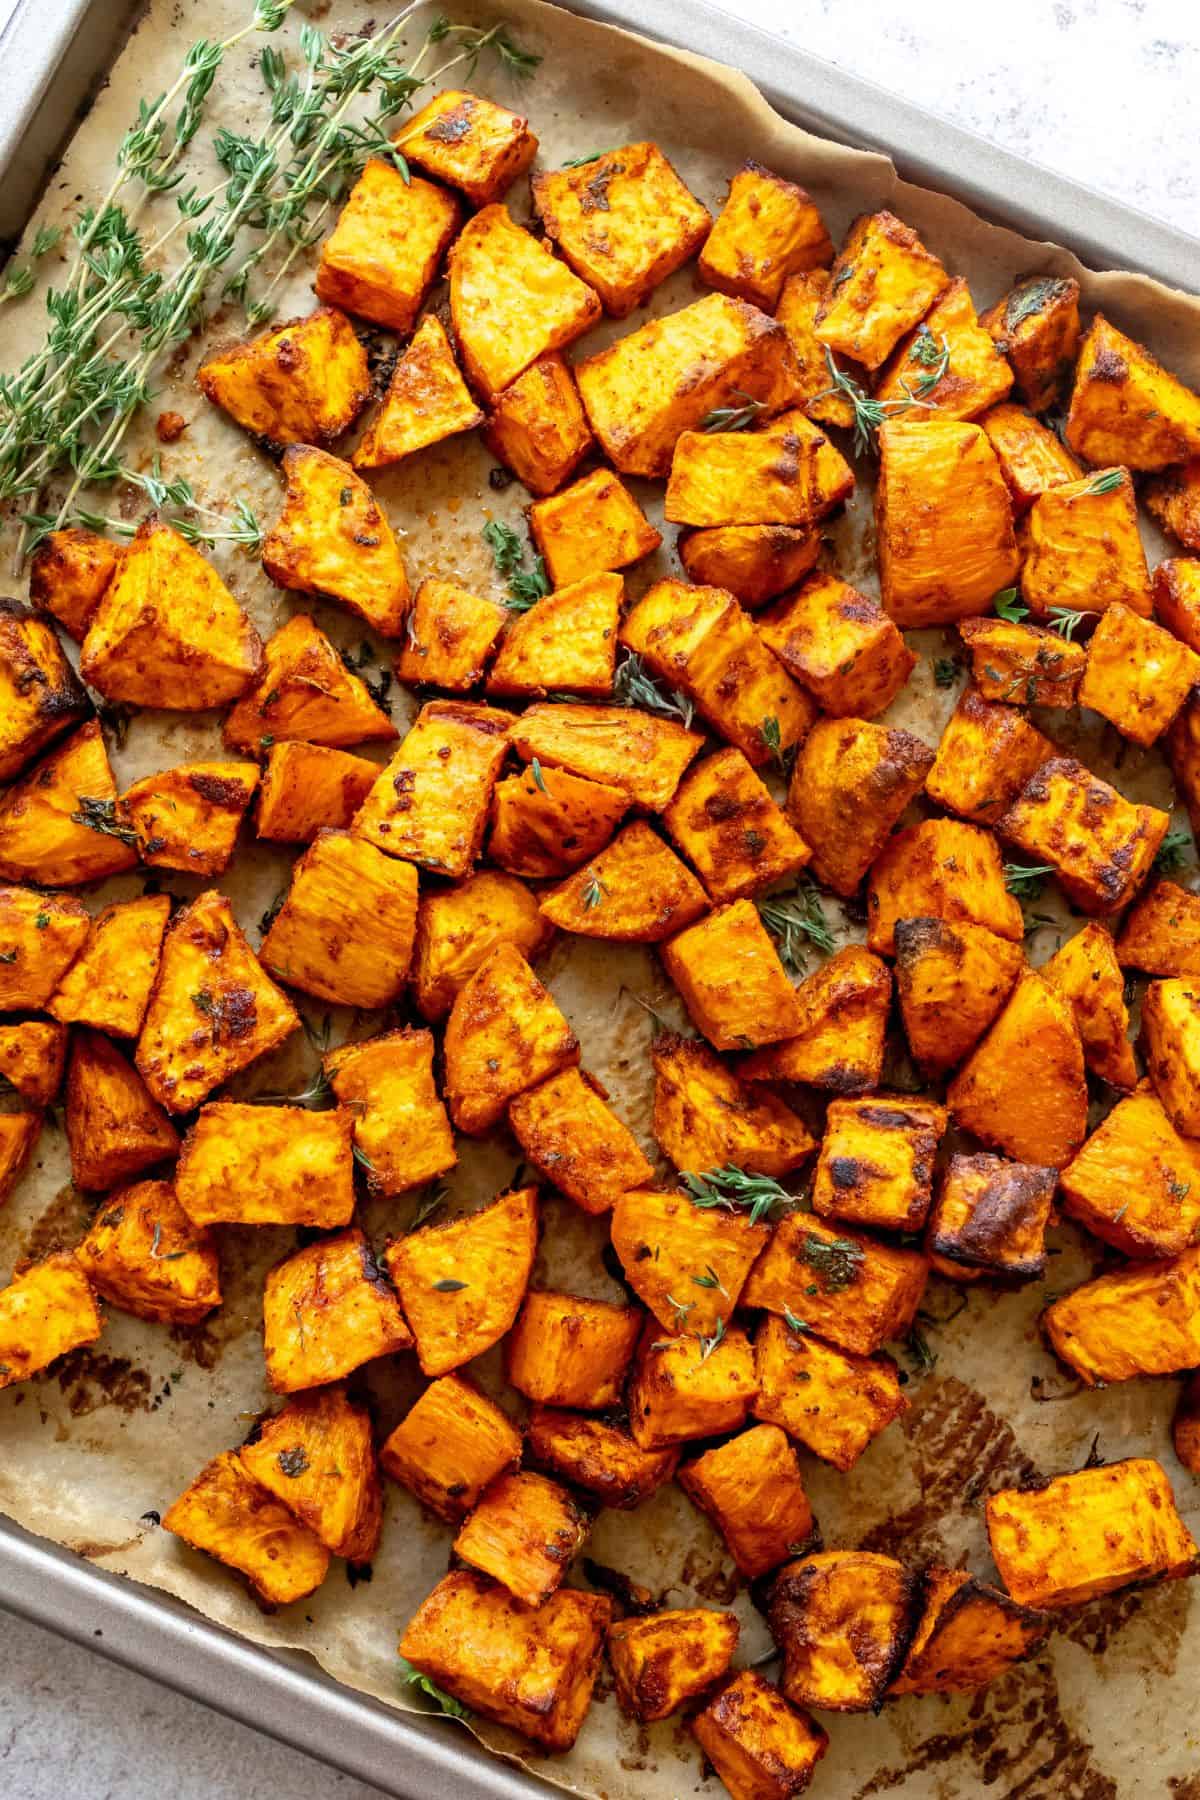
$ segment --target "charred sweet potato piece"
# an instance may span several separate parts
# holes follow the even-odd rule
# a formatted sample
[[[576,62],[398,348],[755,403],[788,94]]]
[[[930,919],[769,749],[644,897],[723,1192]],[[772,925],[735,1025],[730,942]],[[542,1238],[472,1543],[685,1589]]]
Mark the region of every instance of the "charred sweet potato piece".
[[[750,160],[732,177],[726,201],[701,252],[698,267],[701,278],[711,287],[773,312],[787,277],[829,265],[833,256],[833,245],[819,211],[804,189]]]
[[[89,937],[90,920],[83,904],[75,899],[42,893],[32,888],[0,885],[0,1012],[44,1009]]]
[[[1024,525],[1024,559],[1021,575],[1022,597],[1035,619],[1046,620],[1056,609],[1099,615],[1115,603],[1148,620],[1152,611],[1151,580],[1139,531],[1135,494],[1128,470],[1110,468],[1048,490],[1033,503]]]
[[[0,1389],[34,1375],[68,1351],[95,1341],[101,1335],[102,1318],[89,1283],[74,1253],[57,1253],[29,1266],[0,1291]]]
[[[538,140],[528,128],[528,120],[480,96],[464,90],[443,90],[408,122],[393,140],[407,161],[463,192],[474,207],[485,207],[495,201],[528,167],[537,152]]]
[[[20,1023],[0,1026],[0,1085],[6,1082],[16,1093],[36,1107],[47,1107],[56,1096],[61,1085],[65,1062],[67,1034],[64,1026],[46,1021],[30,1020]]]
[[[67,528],[49,533],[38,545],[30,561],[30,601],[54,616],[73,639],[80,643],[120,561],[121,548],[89,529]]]
[[[94,720],[87,722],[0,795],[0,878],[49,886],[71,886],[102,879],[136,866],[135,833],[118,818],[116,788],[99,724]]]
[[[833,351],[849,356],[873,371],[883,363],[903,334],[917,323],[950,282],[945,270],[912,229],[884,209],[876,213],[860,215],[853,223],[832,268],[830,282],[815,318],[816,337]]]
[[[282,467],[286,488],[282,510],[262,543],[264,572],[281,588],[328,597],[342,603],[386,638],[401,635],[411,597],[402,554],[388,520],[368,486],[345,461],[309,445],[296,445],[284,453]]]
[[[887,956],[895,953],[895,926],[898,919],[936,917],[953,924],[965,922],[982,926],[999,936],[1018,944],[1024,939],[1024,922],[1018,901],[1006,888],[999,847],[990,832],[954,820],[927,820],[894,834],[871,869],[867,892],[868,942],[872,950]]]
[[[570,476],[593,441],[572,372],[560,354],[551,351],[530,365],[515,381],[494,398],[482,436],[490,451],[538,498],[554,493]]]
[[[673,449],[680,434],[699,427],[712,411],[757,402],[764,416],[796,403],[799,371],[785,327],[748,303],[715,293],[640,328],[575,366],[580,394],[591,425],[606,455],[623,474],[663,478],[669,471]]]
[[[1022,947],[965,920],[952,925],[938,918],[899,919],[895,926],[896,981],[901,1018],[913,1057],[927,1077],[934,1080],[962,1061],[988,1028],[1008,998],[1025,963]]]
[[[960,621],[959,632],[971,657],[973,682],[982,700],[1020,706],[1074,707],[1078,702],[1078,692],[1086,661],[1086,650],[1051,630],[995,617]]]
[[[68,1070],[65,1121],[74,1184],[82,1189],[109,1190],[158,1162],[175,1158],[179,1150],[179,1139],[166,1114],[151,1096],[140,1076],[109,1041],[93,1030],[75,1033]]]
[[[606,699],[612,693],[621,605],[624,592],[623,578],[617,573],[606,572],[577,580],[538,600],[530,609],[512,619],[489,674],[485,689],[490,696],[525,698],[541,697],[550,689]]]
[[[1186,807],[1194,830],[1200,827],[1200,695],[1193,695],[1188,698],[1168,732],[1165,741],[1166,758],[1174,778],[1179,799]]]
[[[519,1600],[538,1608],[554,1595],[586,1535],[587,1520],[566,1490],[547,1476],[532,1472],[502,1473],[487,1489],[459,1531],[453,1545],[454,1555],[500,1582]]]
[[[435,314],[427,314],[395,364],[381,406],[353,453],[355,470],[373,470],[390,466],[425,448],[484,423],[484,414],[474,401],[459,370],[444,328]]]
[[[86,693],[62,651],[54,627],[22,602],[0,598],[0,780],[9,781],[41,750],[90,713]]]
[[[1088,1100],[1081,1040],[1069,1001],[1036,970],[1024,970],[1002,1012],[950,1084],[946,1100],[955,1122],[985,1143],[1022,1162],[1062,1168],[1080,1147],[1086,1134]]]
[[[1052,1302],[1040,1320],[1047,1339],[1055,1353],[1087,1386],[1101,1386],[1137,1377],[1171,1375],[1193,1367],[1200,1356],[1200,1251],[1188,1249],[1174,1261],[1152,1261],[1108,1272]]]
[[[928,1273],[926,1257],[847,1230],[832,1229],[810,1215],[795,1213],[783,1219],[743,1288],[741,1305],[799,1318],[811,1331],[857,1356],[873,1356],[887,1340],[903,1338],[910,1328],[923,1295]]]
[[[703,744],[702,735],[672,720],[625,707],[588,706],[542,702],[529,707],[511,726],[511,744],[522,760],[537,758],[542,766],[559,767],[577,776],[622,790],[630,802],[655,813],[665,809],[686,769]]]
[[[397,1194],[446,1174],[457,1162],[451,1127],[433,1077],[434,1040],[429,1031],[406,1028],[333,1050],[324,1057],[324,1069],[338,1102],[349,1110],[353,1119],[353,1141],[356,1158],[365,1169],[368,1191],[374,1194]]]
[[[1109,1112],[1061,1174],[1063,1211],[1127,1256],[1156,1258],[1177,1256],[1200,1239],[1200,1149],[1178,1132],[1149,1081],[1143,1082]]]
[[[748,609],[756,608],[795,585],[813,568],[821,551],[821,533],[816,527],[808,528],[771,524],[718,526],[681,532],[676,548],[686,575],[696,584],[720,587],[730,592]]]
[[[951,623],[989,611],[996,593],[1015,581],[1020,567],[1010,496],[998,461],[985,433],[978,425],[938,419],[899,419],[884,422],[879,433],[881,462],[875,505],[881,596],[884,607],[898,626],[908,628]]]
[[[1160,526],[1189,550],[1200,551],[1200,454],[1179,465],[1152,476],[1145,484],[1141,496],[1147,510]],[[40,598],[34,593],[31,580],[31,598]]]
[[[1079,703],[1109,720],[1124,736],[1143,746],[1152,745],[1171,723],[1192,688],[1200,679],[1200,656],[1166,630],[1115,602],[1104,611],[1087,648],[1087,663],[1079,692]]]
[[[378,764],[333,748],[293,741],[271,746],[263,772],[257,812],[257,834],[260,839],[286,843],[311,844],[322,829],[346,830],[378,775]]]
[[[940,1271],[951,1279],[970,1280],[982,1275],[1013,1280],[1037,1279],[1044,1273],[1046,1258],[1044,1240],[1059,1173],[1054,1168],[1012,1162],[984,1153],[952,1155],[927,1222],[925,1245]]]
[[[175,915],[164,939],[161,960],[137,1046],[136,1064],[152,1096],[172,1112],[186,1112],[199,1105],[214,1087],[283,1042],[300,1024],[292,1002],[266,975],[236,923],[226,898],[209,890]]]
[[[770,1238],[770,1226],[720,1206],[700,1206],[689,1195],[644,1189],[627,1192],[616,1201],[611,1218],[612,1243],[628,1284],[667,1332],[691,1332],[705,1338],[730,1321],[752,1266]]]
[[[241,823],[259,784],[259,769],[255,763],[199,762],[164,770],[134,783],[119,799],[119,817],[135,831],[142,860],[148,865],[208,876],[222,873],[231,861]]]
[[[815,421],[848,429],[854,425],[855,408],[849,396],[833,385],[833,373],[846,374],[868,390],[871,382],[860,365],[845,357],[835,355],[816,335],[816,318],[830,286],[830,270],[822,268],[788,276],[775,309],[775,316],[786,328],[800,373],[798,400],[806,414]]]
[[[354,833],[393,857],[403,857],[456,879],[466,875],[479,856],[493,787],[506,753],[510,714],[475,703],[437,699],[424,705],[393,758],[381,773],[355,821]]]
[[[1043,974],[1070,1002],[1081,1039],[1088,1069],[1117,1089],[1129,1090],[1137,1084],[1137,1073],[1132,1047],[1127,1038],[1129,1016],[1124,994],[1124,981],[1110,934],[1098,923],[1090,923],[1063,945],[1043,967]]]
[[[652,1451],[642,1449],[626,1431],[600,1418],[534,1405],[527,1424],[527,1447],[532,1461],[597,1499],[605,1507],[629,1510],[639,1505],[674,1475],[680,1455],[677,1449]]]
[[[620,1403],[626,1370],[640,1335],[644,1315],[640,1309],[544,1289],[529,1292],[506,1343],[508,1379],[517,1390],[538,1403],[587,1411],[602,1410]]]
[[[710,231],[710,213],[690,192],[656,143],[637,142],[609,151],[583,164],[535,174],[531,179],[532,204],[546,234],[572,269],[595,289],[609,315],[622,318],[637,308],[661,282],[688,260]]]
[[[1081,466],[1055,433],[1019,406],[1005,403],[991,407],[978,421],[986,433],[998,460],[1016,511],[1023,514],[1043,492],[1080,479],[1084,473]]]
[[[460,202],[442,188],[411,174],[405,176],[389,161],[372,157],[362,170],[338,216],[334,229],[323,245],[314,288],[320,301],[367,319],[402,336],[410,332],[438,272],[444,254],[459,227],[463,211]]]
[[[312,1593],[322,1582],[328,1570],[329,1552],[308,1526],[300,1522],[281,1502],[247,1474],[237,1451],[226,1451],[212,1460],[170,1507],[161,1521],[164,1529],[244,1575],[263,1603],[273,1607],[287,1605]]]
[[[567,1751],[576,1739],[589,1707],[613,1604],[607,1596],[562,1588],[536,1611],[517,1601],[505,1588],[467,1569],[446,1575],[410,1621],[398,1648],[401,1656],[475,1712],[509,1727],[551,1751]]]
[[[787,1800],[805,1791],[829,1744],[825,1732],[809,1716],[790,1706],[778,1689],[751,1669],[736,1675],[692,1722],[692,1729],[704,1753],[735,1800]]]
[[[872,718],[886,709],[904,685],[916,661],[897,628],[878,604],[830,572],[817,572],[763,617],[759,634],[790,674],[813,694],[823,710],[838,717]]]
[[[264,966],[289,985],[333,1003],[372,1009],[387,1006],[397,998],[408,975],[416,926],[418,876],[412,864],[384,854],[365,838],[323,829],[296,864],[288,892],[259,950]]]
[[[468,1377],[450,1373],[432,1382],[382,1445],[379,1459],[384,1472],[411,1491],[421,1503],[450,1524],[457,1525],[491,1482],[520,1461],[522,1444],[520,1433],[500,1407],[482,1393]]]
[[[488,859],[514,875],[533,880],[564,876],[606,846],[630,805],[630,798],[621,788],[577,776],[560,769],[543,768],[535,757],[521,774],[501,778],[493,791],[491,831],[487,849]]]
[[[1126,915],[1116,947],[1117,962],[1124,968],[1130,967],[1156,976],[1200,977],[1200,897],[1169,880],[1161,879],[1148,888]]]
[[[489,657],[510,614],[505,606],[489,597],[476,594],[454,583],[427,577],[420,585],[408,617],[404,643],[395,667],[401,682],[466,693],[482,680]]]
[[[1155,570],[1153,581],[1153,598],[1155,613],[1162,626],[1192,652],[1200,651],[1200,558],[1176,558],[1164,560]]]
[[[926,1571],[920,1618],[901,1670],[889,1687],[888,1695],[970,1692],[988,1684],[1016,1663],[1032,1655],[1044,1642],[1052,1622],[1049,1614],[1016,1604],[1010,1597],[964,1571],[934,1566]]]
[[[394,738],[397,734],[389,716],[380,709],[359,677],[346,668],[338,652],[307,615],[297,614],[276,632],[265,645],[263,669],[255,687],[229,712],[224,723],[224,741],[231,747],[257,755],[281,741],[296,740],[336,747]]]
[[[982,825],[994,825],[1040,766],[1055,755],[1055,747],[1014,706],[991,704],[968,686],[946,725],[924,787],[934,803]]]
[[[854,1550],[837,1550],[809,1556],[782,1569],[772,1589],[768,1615],[771,1631],[784,1654],[783,1692],[792,1703],[840,1712],[866,1712],[879,1703],[903,1660],[916,1621],[920,1578],[892,1557]]]
[[[552,1183],[588,1213],[608,1212],[621,1193],[648,1185],[654,1170],[632,1134],[607,1106],[602,1092],[578,1069],[570,1067],[510,1101],[507,1122],[528,1160]]]
[[[113,1195],[100,1208],[92,1226],[75,1251],[91,1286],[111,1304],[140,1318],[181,1326],[195,1325],[221,1303],[220,1267],[215,1240],[206,1228],[195,1225],[180,1205],[171,1183],[162,1181],[145,1181]]]
[[[540,915],[537,897],[521,882],[504,873],[484,869],[457,886],[424,896],[419,902],[411,978],[418,1010],[431,1023],[446,1017],[457,994],[499,944],[512,944],[525,958],[534,959],[548,944],[553,930]]]
[[[456,1127],[470,1135],[483,1134],[500,1119],[509,1101],[564,1068],[579,1064],[579,1041],[563,1014],[512,941],[502,941],[493,948],[457,992],[447,1024],[444,1043],[446,1100]]]
[[[719,908],[663,945],[660,952],[665,970],[678,988],[694,1024],[718,1051],[750,1049],[794,1037],[804,1026],[802,1009],[773,942],[751,901],[742,899]]]
[[[374,1358],[411,1348],[414,1342],[395,1293],[380,1270],[362,1230],[352,1228],[305,1246],[268,1273],[263,1298],[265,1364],[269,1384],[275,1392],[289,1393],[338,1381]]]
[[[547,894],[541,902],[542,916],[554,925],[575,935],[627,942],[658,943],[694,921],[708,909],[704,890],[691,872],[644,820],[633,820],[602,851]]]
[[[596,323],[601,315],[601,302],[594,290],[513,219],[503,205],[489,203],[470,219],[451,248],[449,260],[451,318],[463,367],[475,390],[488,400],[503,391],[541,355],[565,347]]]
[[[1073,758],[1056,757],[1041,765],[997,824],[1002,835],[1036,860],[1052,866],[1067,898],[1082,912],[1105,915],[1117,911],[1132,898],[1148,874],[1170,822],[1169,814],[1156,808],[1127,801],[1118,792]]]
[[[785,1319],[767,1315],[754,1338],[758,1394],[752,1405],[753,1416],[782,1428],[792,1438],[841,1471],[849,1470],[876,1436],[907,1409],[895,1363],[887,1357],[852,1355],[800,1330],[795,1330]],[[791,1554],[799,1553],[800,1543],[791,1546]]]
[[[1019,392],[1034,412],[1043,413],[1055,405],[1072,373],[1080,341],[1079,283],[1072,277],[1034,275],[1024,277],[999,301],[982,316],[980,323],[988,330],[1013,368]]]
[[[384,1255],[385,1266],[396,1285],[414,1335],[421,1368],[426,1375],[440,1376],[464,1365],[499,1341],[512,1326],[526,1292],[536,1252],[539,1224],[536,1187],[508,1191],[477,1212],[427,1226],[389,1244]]]
[[[745,1171],[781,1177],[802,1166],[816,1146],[804,1121],[769,1090],[757,1089],[740,1080],[702,1041],[663,1031],[656,1036],[651,1051],[655,1075],[653,1129],[657,1142],[677,1168],[698,1171],[734,1166]],[[628,1185],[645,1186],[648,1175]]]
[[[1148,351],[1115,328],[1101,313],[1096,315],[1080,347],[1065,434],[1070,446],[1093,465],[1123,464],[1127,469],[1156,470],[1200,455],[1200,397],[1158,364]]]
[[[299,1106],[264,1106],[246,1103],[216,1102],[203,1106],[185,1141],[176,1172],[176,1190],[180,1205],[195,1225],[226,1223],[249,1225],[288,1224],[328,1230],[349,1224],[354,1208],[351,1112],[342,1108],[318,1112]]]
[[[41,1132],[43,1115],[37,1111],[0,1114],[0,1204],[7,1200],[23,1173]]]
[[[831,1101],[813,1186],[813,1209],[818,1215],[896,1231],[920,1231],[931,1203],[934,1156],[946,1125],[945,1110],[930,1101],[882,1097]]]
[[[717,1331],[703,1344],[696,1335],[661,1338],[657,1324],[648,1325],[637,1353],[628,1389],[630,1431],[643,1450],[661,1450],[690,1440],[728,1434],[741,1428],[756,1390],[752,1349],[744,1332],[738,1327]]]
[[[1200,985],[1189,978],[1175,978],[1151,982],[1142,1004],[1142,1037],[1148,1073],[1163,1104],[1178,1130],[1190,1137],[1200,1137]]]
[[[711,899],[717,903],[748,897],[799,871],[810,859],[811,850],[777,805],[741,751],[730,748],[709,756],[688,773],[662,817],[670,836],[696,867]]]
[[[711,1520],[721,1534],[741,1574],[752,1580],[770,1571],[805,1547],[814,1535],[814,1521],[795,1452],[781,1428],[770,1423],[755,1425],[679,1470],[679,1485]]]
[[[685,431],[675,443],[663,514],[668,521],[699,528],[781,524],[807,529],[825,517],[854,490],[854,472],[823,431],[799,410],[790,410],[754,431]]]
[[[644,558],[661,545],[661,535],[646,517],[628,488],[608,469],[597,469],[555,494],[535,502],[529,511],[530,530],[555,588],[566,587],[592,575],[619,570]]]
[[[860,946],[848,945],[831,957],[795,989],[796,1025],[790,1037],[745,1059],[740,1070],[747,1079],[793,1081],[847,1095],[878,1087],[883,1062],[885,1038],[892,991],[891,976],[885,964]]]
[[[620,1707],[631,1717],[645,1723],[667,1718],[689,1700],[702,1694],[726,1673],[738,1640],[739,1624],[735,1614],[699,1608],[663,1612],[646,1617],[630,1617],[609,1626],[607,1645]]]
[[[812,851],[812,867],[820,883],[842,896],[853,895],[913,797],[921,790],[935,753],[912,733],[859,719],[837,718],[816,721],[797,755],[788,791],[788,813]]]
[[[382,1497],[369,1415],[349,1400],[341,1387],[329,1387],[295,1397],[278,1413],[264,1421],[239,1453],[244,1471],[283,1504],[333,1554],[358,1564],[368,1562],[378,1547],[381,1526]]]
[[[280,449],[293,443],[325,447],[350,427],[370,397],[371,385],[367,354],[345,313],[326,305],[306,316],[272,328],[253,340],[222,347],[205,359],[197,372],[197,382],[205,396],[270,449]]]
[[[914,330],[901,339],[876,381],[874,397],[886,405],[915,397],[918,403],[945,418],[972,421],[1006,398],[1013,384],[1013,371],[976,314],[967,283],[959,277],[949,283]]]

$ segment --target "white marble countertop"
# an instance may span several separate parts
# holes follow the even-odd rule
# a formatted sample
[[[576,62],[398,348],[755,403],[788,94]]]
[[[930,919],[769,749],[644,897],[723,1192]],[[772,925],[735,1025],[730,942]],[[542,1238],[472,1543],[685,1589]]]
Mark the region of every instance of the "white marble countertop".
[[[1008,0],[1002,11],[961,0],[853,0],[722,0],[727,11],[800,42],[805,48],[1011,149],[1200,235],[1200,134],[1185,131],[1200,83],[1200,45],[1193,0]],[[3,1690],[0,1694],[0,1792],[16,1800],[189,1800],[370,1800],[377,1790],[340,1775],[22,1621],[3,1619]]]

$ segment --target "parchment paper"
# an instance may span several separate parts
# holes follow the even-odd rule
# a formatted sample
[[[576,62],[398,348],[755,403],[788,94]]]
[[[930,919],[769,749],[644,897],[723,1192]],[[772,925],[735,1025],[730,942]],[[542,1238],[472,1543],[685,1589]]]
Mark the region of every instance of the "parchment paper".
[[[399,1630],[446,1568],[450,1535],[391,1482],[373,1580],[350,1587],[340,1562],[310,1600],[268,1616],[229,1573],[160,1530],[148,1514],[161,1513],[211,1454],[238,1442],[268,1404],[259,1339],[263,1271],[296,1243],[291,1231],[231,1229],[222,1232],[224,1307],[191,1332],[146,1325],[110,1308],[102,1341],[0,1397],[0,1507],[23,1525],[110,1569],[171,1593],[254,1641],[305,1650],[342,1682],[404,1707],[394,1654]],[[1030,268],[1077,274],[1088,311],[1100,306],[1194,383],[1200,383],[1200,304],[1136,275],[1087,273],[1066,253],[982,223],[952,199],[904,185],[885,158],[829,145],[779,120],[740,74],[528,0],[510,0],[504,15],[544,64],[522,88],[486,61],[474,85],[531,115],[546,166],[639,137],[654,137],[714,211],[736,166],[751,155],[809,188],[837,239],[857,211],[888,204],[970,285],[981,309]],[[815,1791],[846,1796],[1066,1795],[1082,1800],[1149,1794],[1200,1800],[1195,1699],[1200,1617],[1186,1582],[1102,1601],[1065,1622],[1041,1655],[973,1698],[902,1700],[877,1717],[823,1717],[833,1742]],[[843,1476],[801,1452],[824,1542],[958,1562],[990,1574],[980,1496],[1017,1478],[1079,1467],[1095,1441],[1098,1455],[1155,1454],[1168,1465],[1185,1518],[1200,1529],[1200,1490],[1172,1458],[1168,1427],[1176,1383],[1142,1382],[1074,1396],[1039,1341],[1035,1321],[1049,1290],[1070,1288],[1102,1264],[1102,1250],[1069,1227],[1055,1226],[1047,1284],[1004,1296],[977,1289],[953,1323],[924,1327],[937,1367],[909,1380],[910,1411]],[[683,1023],[669,985],[647,953],[561,939],[546,959],[547,978],[583,1041],[585,1060],[650,1150],[650,1023],[630,989]],[[478,530],[489,515],[520,524],[524,489],[489,490],[490,459],[472,434],[382,473],[375,485],[394,523],[408,533],[408,572],[495,586]],[[219,36],[244,22],[249,0],[155,0],[52,181],[37,222],[66,222],[108,182],[115,145],[141,97],[164,90],[193,38]],[[716,1534],[672,1485],[633,1514],[601,1513],[588,1552],[674,1603],[735,1603],[745,1625],[739,1661],[759,1660],[771,1647]],[[574,1752],[554,1760],[528,1754],[514,1736],[477,1721],[483,1739],[573,1792],[624,1800],[717,1793],[680,1718],[643,1730],[623,1719],[603,1683]],[[239,493],[269,522],[282,492],[275,466],[193,388],[201,343],[181,354],[128,450],[147,467],[157,409],[183,412],[189,430],[162,455],[166,474],[191,478],[201,502],[223,508]],[[0,1279],[22,1258],[77,1241],[94,1209],[71,1188],[64,1135],[48,1123],[31,1167],[0,1217]],[[548,1195],[537,1280],[616,1297],[598,1256],[607,1229]],[[119,783],[194,756],[222,754],[216,716],[145,715],[113,756]],[[339,645],[352,649],[370,635],[338,608],[277,593],[253,561],[217,550],[215,560],[265,635],[296,609],[310,610]],[[223,885],[256,944],[258,916],[286,881],[291,857],[248,840]],[[1104,733],[1087,739],[1086,757],[1129,794],[1168,803],[1171,787],[1159,759]],[[492,1198],[520,1157],[514,1142],[464,1145],[451,1205],[467,1211]],[[210,108],[210,122],[258,131],[266,112],[249,55],[233,55]],[[868,468],[854,502],[829,535],[839,569],[873,589]],[[363,1371],[381,1433],[390,1429],[423,1385],[410,1356]],[[926,660],[889,716],[935,742],[956,696],[934,687]],[[234,1095],[290,1092],[304,1085],[316,1053],[296,1040],[233,1084]],[[365,4],[301,2],[282,39],[291,51],[303,15],[332,30],[361,27]],[[41,305],[33,298],[5,312],[9,366],[41,339]],[[411,1220],[413,1200],[366,1206],[363,1221],[378,1246]],[[700,291],[689,269],[657,290],[648,312],[673,311]],[[310,308],[312,259],[286,287],[282,318]],[[372,1035],[392,1019],[335,1013],[331,1038]],[[674,565],[667,548],[631,575],[633,595]],[[141,890],[129,876],[85,895],[90,908]],[[593,332],[583,353],[640,324],[640,315]],[[944,1317],[956,1292],[935,1281],[927,1306]],[[205,341],[242,330],[234,313],[213,323]],[[187,898],[202,884],[172,876],[163,885]],[[494,1390],[501,1386],[494,1354],[477,1372]],[[489,25],[497,15],[469,6],[454,16]],[[1066,1398],[1035,1404],[1031,1378]],[[1033,940],[1035,961],[1055,948],[1053,930]],[[392,708],[401,728],[414,706],[401,692]],[[943,654],[950,641],[934,631],[918,647]],[[1040,721],[1067,742],[1064,714]],[[638,489],[653,512],[661,490]],[[526,216],[524,182],[510,200]],[[303,1003],[318,1029],[324,1009]]]

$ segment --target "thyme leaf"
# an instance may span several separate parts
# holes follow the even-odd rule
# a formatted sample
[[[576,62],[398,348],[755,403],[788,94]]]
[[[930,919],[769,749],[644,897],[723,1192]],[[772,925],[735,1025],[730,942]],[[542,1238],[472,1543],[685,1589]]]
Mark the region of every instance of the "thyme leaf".
[[[750,1224],[756,1224],[768,1217],[777,1206],[787,1210],[793,1209],[797,1202],[774,1177],[746,1172],[732,1164],[701,1173],[686,1171],[680,1173],[680,1182],[695,1207],[704,1210],[720,1207],[733,1212],[748,1211]]]

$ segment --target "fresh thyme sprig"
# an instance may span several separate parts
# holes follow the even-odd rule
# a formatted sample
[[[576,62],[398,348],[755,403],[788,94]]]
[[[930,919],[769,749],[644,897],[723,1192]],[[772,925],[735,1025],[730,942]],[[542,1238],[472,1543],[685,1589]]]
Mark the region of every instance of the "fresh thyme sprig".
[[[484,526],[482,535],[492,554],[497,575],[509,585],[506,603],[512,611],[526,611],[552,591],[542,556],[535,554],[530,571],[524,567],[526,547],[516,532],[509,526],[498,520],[491,520]]]
[[[794,894],[777,896],[759,901],[757,907],[762,922],[775,939],[780,959],[793,974],[802,974],[807,966],[806,947],[810,944],[827,953],[832,953],[836,945],[818,896],[811,886],[797,888]]]
[[[1180,829],[1166,833],[1155,858],[1153,868],[1159,874],[1176,872],[1193,858],[1195,849],[1193,835],[1188,829]]]
[[[1049,629],[1056,632],[1066,641],[1072,641],[1074,633],[1079,626],[1086,619],[1086,614],[1065,607],[1058,606],[1049,608]]]
[[[689,698],[676,689],[664,694],[646,670],[642,658],[637,653],[627,652],[616,668],[613,687],[613,698],[618,704],[679,719],[686,727],[690,727],[694,718],[694,706]]]
[[[878,429],[890,417],[907,412],[914,406],[929,408],[932,404],[925,397],[940,381],[948,366],[949,352],[948,346],[939,354],[937,367],[919,379],[914,389],[905,385],[902,399],[878,400],[866,394],[858,382],[838,367],[829,348],[824,351],[831,385],[813,398],[817,400],[832,396],[840,396],[850,401],[853,415],[854,448],[857,453],[865,455],[875,448],[875,439]]]
[[[739,432],[751,426],[764,409],[765,403],[736,389],[733,396],[743,402],[740,406],[727,406],[716,408],[708,413],[701,424],[701,430],[707,434]]]
[[[36,277],[33,264],[38,261],[60,242],[62,235],[61,227],[42,227],[36,234],[30,252],[30,262],[23,264],[10,263],[0,286],[0,305],[10,300],[21,298],[30,292],[35,284]]]
[[[1018,623],[1028,617],[1028,608],[1020,603],[1019,592],[1014,586],[1000,590],[993,598],[993,609],[996,615],[1007,622]]]
[[[702,1210],[720,1207],[733,1212],[748,1211],[750,1224],[756,1224],[768,1216],[777,1206],[789,1211],[798,1203],[777,1180],[769,1176],[750,1173],[731,1164],[702,1173],[682,1171],[679,1180],[695,1206]]]
[[[1034,900],[1040,896],[1046,878],[1057,872],[1052,865],[1024,865],[1008,863],[1002,865],[1006,888],[1012,894],[1020,899]]]
[[[1122,467],[1116,467],[1101,472],[1094,476],[1089,483],[1086,492],[1092,496],[1101,496],[1112,492],[1121,487],[1126,479],[1126,470]]]

